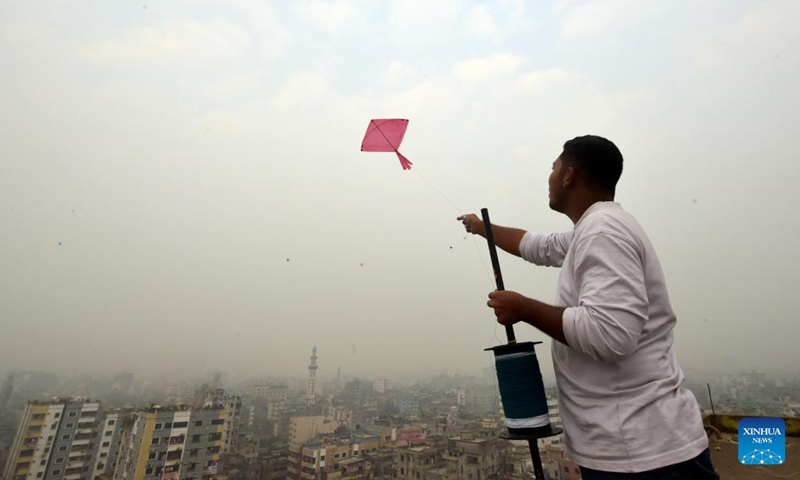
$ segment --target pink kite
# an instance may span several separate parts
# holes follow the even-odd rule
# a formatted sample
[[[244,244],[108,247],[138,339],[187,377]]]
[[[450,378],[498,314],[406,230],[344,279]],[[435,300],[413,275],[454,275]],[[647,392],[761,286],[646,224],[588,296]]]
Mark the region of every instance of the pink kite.
[[[398,149],[404,137],[408,124],[408,119],[372,119],[369,124],[362,143],[361,150],[371,152],[390,152],[392,151],[396,153],[404,170],[410,169],[412,164],[406,157],[399,153]]]

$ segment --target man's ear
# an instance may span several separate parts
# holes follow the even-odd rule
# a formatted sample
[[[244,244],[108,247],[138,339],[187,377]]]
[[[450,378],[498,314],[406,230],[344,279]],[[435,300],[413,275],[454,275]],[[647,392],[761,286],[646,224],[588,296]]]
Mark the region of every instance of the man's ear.
[[[573,166],[567,166],[565,170],[564,174],[562,178],[562,185],[566,188],[574,185],[577,179],[577,173]]]

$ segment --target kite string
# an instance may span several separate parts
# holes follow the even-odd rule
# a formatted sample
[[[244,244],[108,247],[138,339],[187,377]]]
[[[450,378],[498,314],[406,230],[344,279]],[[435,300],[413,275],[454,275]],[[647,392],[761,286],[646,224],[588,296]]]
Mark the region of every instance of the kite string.
[[[412,169],[422,178],[446,201],[461,215],[465,212],[462,210],[451,201],[429,180],[425,176],[420,173],[418,169]]]
[[[488,267],[480,250],[474,234],[471,234],[473,245],[486,273],[490,288],[495,289],[495,285],[493,280],[493,276]],[[445,196],[443,192],[439,189],[429,180],[424,175],[420,173],[418,169],[412,169],[426,182],[448,203],[456,210],[459,215],[463,215],[464,211],[457,206]],[[494,321],[494,337],[490,343],[495,340],[497,340],[498,344],[503,344],[503,341],[499,338],[497,333],[498,323]]]

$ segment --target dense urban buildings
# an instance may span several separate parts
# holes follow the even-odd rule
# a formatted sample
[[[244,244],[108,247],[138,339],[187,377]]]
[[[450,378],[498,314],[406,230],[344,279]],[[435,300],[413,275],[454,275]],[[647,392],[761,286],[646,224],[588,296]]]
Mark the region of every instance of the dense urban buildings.
[[[492,370],[479,377],[464,375],[441,375],[426,379],[343,378],[338,367],[335,376],[317,378],[317,351],[313,349],[307,378],[260,378],[222,386],[224,376],[216,371],[203,380],[157,384],[122,373],[104,381],[86,377],[64,380],[35,372],[7,375],[0,391],[4,406],[0,417],[13,426],[0,432],[0,480],[347,480],[376,479],[421,480],[504,480],[532,478],[532,462],[527,442],[512,442],[500,438],[505,431],[502,408]],[[773,378],[757,371],[714,378],[712,384],[686,382],[700,401],[704,415],[716,414],[800,417],[800,380]],[[580,480],[580,468],[564,454],[562,434],[538,441],[543,468],[549,480]],[[710,428],[717,455],[732,455],[724,428]],[[555,390],[547,388],[550,424],[561,427]],[[59,391],[75,396],[51,397]]]

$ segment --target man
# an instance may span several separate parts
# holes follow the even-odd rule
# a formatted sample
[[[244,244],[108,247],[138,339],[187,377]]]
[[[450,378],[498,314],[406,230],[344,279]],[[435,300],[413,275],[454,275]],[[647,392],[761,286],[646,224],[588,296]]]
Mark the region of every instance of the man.
[[[550,208],[569,217],[575,225],[571,232],[545,235],[508,227],[492,226],[495,243],[504,250],[537,265],[561,267],[556,305],[549,305],[511,291],[490,292],[488,306],[493,309],[500,324],[509,325],[523,320],[553,338],[552,352],[567,455],[580,465],[583,480],[680,478],[685,479],[718,479],[711,461],[699,406],[691,392],[681,387],[684,377],[676,359],[672,331],[676,322],[667,291],[664,275],[655,251],[642,227],[614,201],[615,189],[622,172],[623,157],[613,142],[598,136],[582,136],[566,142],[560,156],[555,160],[549,180]],[[467,231],[485,236],[483,223],[475,214],[459,216]]]

